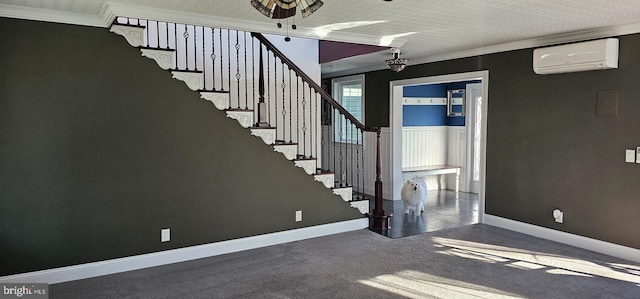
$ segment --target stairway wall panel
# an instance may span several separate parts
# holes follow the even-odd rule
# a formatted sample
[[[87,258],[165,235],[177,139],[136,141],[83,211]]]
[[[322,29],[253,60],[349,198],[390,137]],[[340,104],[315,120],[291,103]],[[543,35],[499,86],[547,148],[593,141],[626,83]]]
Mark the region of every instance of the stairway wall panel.
[[[3,70],[0,74],[0,262],[0,276],[110,259],[359,218],[361,214],[270,148],[189,89],[125,42],[122,38],[103,28],[97,28],[0,18],[0,61]],[[160,243],[161,228],[171,228],[171,242]],[[304,210],[304,222],[294,222],[295,210]]]

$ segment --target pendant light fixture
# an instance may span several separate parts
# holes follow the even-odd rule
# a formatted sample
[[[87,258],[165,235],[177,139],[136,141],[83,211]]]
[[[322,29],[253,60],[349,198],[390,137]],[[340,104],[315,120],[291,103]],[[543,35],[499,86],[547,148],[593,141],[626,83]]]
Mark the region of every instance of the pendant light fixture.
[[[387,65],[392,71],[399,72],[403,70],[406,66],[408,59],[400,58],[399,57],[400,53],[400,49],[396,48],[391,48],[391,52],[394,58],[386,60],[385,61]]]

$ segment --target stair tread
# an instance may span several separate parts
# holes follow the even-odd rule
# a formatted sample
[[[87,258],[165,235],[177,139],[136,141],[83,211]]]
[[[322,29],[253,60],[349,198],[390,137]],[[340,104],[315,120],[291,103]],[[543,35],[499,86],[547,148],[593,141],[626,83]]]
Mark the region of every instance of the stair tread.
[[[371,200],[367,198],[363,199],[353,199],[348,202],[369,202],[370,204]]]
[[[140,46],[139,48],[141,49],[158,50],[170,52],[175,52],[176,50],[174,49],[160,48],[144,46]]]
[[[320,173],[316,173],[313,175],[335,175],[335,173],[331,172],[324,172]]]
[[[198,92],[203,93],[220,93],[229,94],[229,91],[225,91],[209,90],[198,90]]]
[[[335,172],[334,171],[319,169],[321,168],[317,168],[316,171],[319,174],[335,174]]]
[[[115,21],[112,25],[112,26],[116,25],[123,26],[139,28],[146,28],[146,26],[140,25],[131,24],[127,24],[115,23]]]
[[[340,189],[353,188],[353,186],[345,186],[341,187],[333,187],[330,189]]]
[[[202,74],[203,73],[202,71],[194,70],[189,70],[173,69],[169,69],[169,71],[174,72],[191,73],[198,73]]]
[[[305,161],[318,160],[315,158],[309,158],[305,157],[301,158],[297,157],[299,158],[296,158],[292,161]]]
[[[276,146],[281,145],[298,145],[298,143],[292,142],[287,142],[277,141],[272,145]]]
[[[259,127],[253,126],[248,129],[250,129],[254,130],[259,129],[263,129],[274,130],[277,128],[275,127]]]
[[[255,111],[250,109],[236,108],[229,108],[225,109],[225,111],[236,112],[253,112]]]

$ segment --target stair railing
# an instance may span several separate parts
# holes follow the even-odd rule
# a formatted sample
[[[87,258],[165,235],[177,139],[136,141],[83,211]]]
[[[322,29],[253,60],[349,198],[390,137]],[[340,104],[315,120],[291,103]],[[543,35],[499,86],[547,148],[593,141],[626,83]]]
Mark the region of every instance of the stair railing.
[[[374,188],[375,204],[370,227],[385,230],[388,226],[388,221],[382,206],[382,185],[381,174],[380,141],[381,128],[377,127],[367,127],[341,105],[293,62],[280,51],[267,39],[261,33],[252,33],[253,37],[259,40],[264,47],[285,64],[313,90],[322,99],[323,107],[330,111],[323,111],[323,123],[330,128],[323,135],[323,148],[329,159],[325,159],[322,169],[329,169],[341,176],[340,184],[349,184],[349,182],[358,182],[360,173],[359,168],[365,166],[365,155],[359,151],[364,151],[364,132],[375,132],[375,164],[376,168]],[[362,190],[364,189],[366,177],[362,174]],[[364,196],[364,191],[361,192],[358,196]],[[267,113],[259,110],[257,114]],[[355,168],[349,165],[355,163]],[[263,77],[262,71],[258,76]]]
[[[336,101],[310,77],[260,33],[252,33],[236,30],[132,18],[118,17],[113,24],[144,27],[143,41],[140,48],[163,52],[172,59],[162,67],[174,72],[202,74],[202,81],[189,86],[193,89],[203,92],[231,93],[228,110],[252,112],[256,121],[253,126],[259,128],[276,128],[275,144],[296,145],[295,160],[316,160],[316,174],[334,173],[334,188],[352,187],[354,200],[368,200],[365,194],[375,193],[375,206],[370,223],[371,228],[384,229],[388,227],[387,217],[382,207],[382,191],[380,149],[380,128],[367,127]],[[368,171],[375,163],[375,177]],[[375,155],[367,149],[375,148]],[[372,189],[370,183],[374,181]]]

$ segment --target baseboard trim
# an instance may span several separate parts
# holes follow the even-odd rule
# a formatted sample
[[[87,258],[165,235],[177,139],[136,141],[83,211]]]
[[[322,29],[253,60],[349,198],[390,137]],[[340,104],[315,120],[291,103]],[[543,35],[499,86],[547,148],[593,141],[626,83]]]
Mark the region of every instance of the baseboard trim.
[[[541,238],[573,246],[612,256],[628,260],[633,262],[640,263],[640,250],[633,248],[590,238],[560,231],[538,226],[504,218],[492,215],[485,214],[484,219],[485,224],[494,226]]]
[[[296,241],[340,233],[362,229],[368,227],[368,218],[357,219],[284,231],[256,236],[189,247],[103,261],[45,270],[0,277],[0,283],[47,283],[52,284],[123,272],[181,262],[263,247]]]

